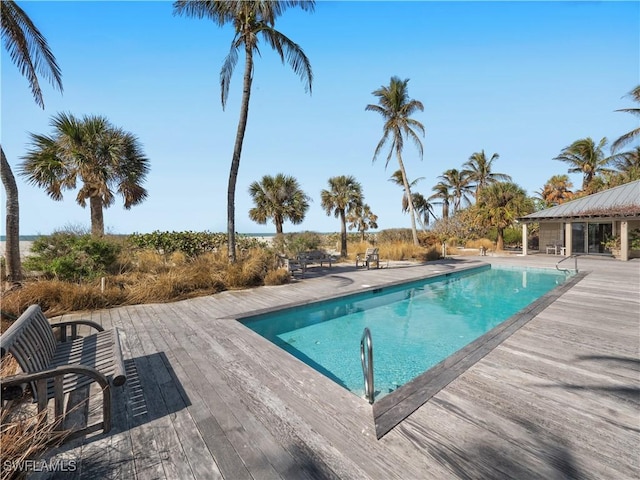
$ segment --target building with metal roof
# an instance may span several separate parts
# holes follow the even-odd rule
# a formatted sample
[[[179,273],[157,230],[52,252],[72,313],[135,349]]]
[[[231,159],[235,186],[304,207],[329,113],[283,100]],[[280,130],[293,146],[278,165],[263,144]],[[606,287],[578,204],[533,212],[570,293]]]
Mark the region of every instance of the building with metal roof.
[[[548,253],[566,255],[579,254],[602,255],[614,255],[623,260],[640,256],[640,251],[635,252],[636,238],[640,239],[640,180],[638,180],[527,215],[518,219],[523,225],[523,238],[527,238],[529,224],[538,222],[540,227],[539,240],[539,250]],[[619,255],[616,248],[610,248],[610,239],[619,239]],[[523,244],[523,254],[527,255],[527,247]]]

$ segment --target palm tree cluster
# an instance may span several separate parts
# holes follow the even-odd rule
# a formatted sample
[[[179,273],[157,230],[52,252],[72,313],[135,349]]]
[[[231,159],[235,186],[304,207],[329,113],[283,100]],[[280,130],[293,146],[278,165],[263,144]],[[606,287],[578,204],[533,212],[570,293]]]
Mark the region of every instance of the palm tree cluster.
[[[621,152],[621,149],[638,138],[640,134],[640,128],[635,128],[612,142],[607,152],[608,139],[604,136],[597,143],[590,137],[579,139],[564,148],[555,159],[569,164],[568,173],[580,173],[583,177],[581,191],[577,192],[577,196],[586,195],[632,181],[640,179],[640,146],[635,146],[630,150]],[[636,103],[640,103],[640,84],[628,94]],[[640,116],[640,108],[626,108],[615,111],[630,113],[636,116]],[[544,201],[551,202],[551,199],[543,197]]]
[[[499,182],[511,182],[511,177],[506,174],[492,172],[493,164],[500,156],[495,152],[488,160],[485,151],[481,150],[472,154],[463,165],[461,170],[455,169],[449,169],[439,176],[440,181],[433,187],[434,193],[427,199],[433,203],[442,205],[442,219],[449,218],[451,207],[453,216],[462,208],[472,204],[472,196],[477,202],[481,192],[485,188]]]

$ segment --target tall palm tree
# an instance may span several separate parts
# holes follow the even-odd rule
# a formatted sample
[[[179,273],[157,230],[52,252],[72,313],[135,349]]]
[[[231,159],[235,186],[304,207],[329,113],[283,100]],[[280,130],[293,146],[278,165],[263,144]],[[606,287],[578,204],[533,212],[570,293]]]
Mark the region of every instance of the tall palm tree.
[[[428,201],[433,201],[433,203],[442,205],[442,218],[445,219],[449,218],[449,212],[450,204],[452,200],[452,196],[448,185],[442,181],[441,181],[432,188],[435,193],[428,197]]]
[[[18,67],[22,75],[27,78],[35,101],[38,106],[44,109],[44,102],[42,93],[39,83],[38,74],[48,80],[54,87],[62,92],[61,72],[54,56],[49,48],[47,41],[28,16],[13,0],[3,0],[0,10],[1,30],[2,39],[11,59]],[[4,152],[0,144],[0,177],[6,192],[6,234],[5,253],[7,264],[7,278],[9,282],[16,283],[22,280],[22,272],[19,247],[19,201],[16,181]]]
[[[604,150],[607,143],[606,137],[602,138],[597,144],[589,137],[575,141],[563,149],[559,156],[555,157],[554,160],[562,161],[570,165],[568,173],[583,173],[582,190],[586,190],[591,182],[600,173],[606,173],[611,171],[605,167],[611,162],[612,158],[605,155]]]
[[[513,224],[517,218],[533,212],[533,203],[524,190],[513,182],[498,182],[487,187],[481,191],[478,201],[478,215],[481,219],[497,229],[497,250],[504,250],[504,230]]]
[[[283,234],[283,221],[288,220],[295,224],[301,224],[309,208],[310,197],[303,192],[297,180],[293,177],[280,173],[273,177],[265,174],[260,182],[255,181],[249,187],[249,192],[256,206],[249,210],[249,217],[254,221],[260,224],[266,224],[268,219],[271,219],[276,227],[276,234]]]
[[[638,127],[633,130],[621,136],[621,137],[614,141],[610,149],[615,152],[616,151],[623,146],[627,144],[640,135],[640,127]],[[628,94],[636,103],[640,103],[640,85],[638,85]],[[630,108],[615,110],[617,111],[630,113],[636,116],[640,116],[640,108]]]
[[[115,202],[115,193],[122,195],[126,209],[142,202],[147,196],[147,192],[142,186],[149,169],[148,160],[144,155],[138,139],[132,134],[114,126],[103,116],[87,116],[77,118],[70,114],[60,113],[53,116],[50,123],[54,130],[51,136],[30,133],[31,148],[23,158],[20,174],[32,184],[45,189],[50,197],[56,200],[63,200],[63,190],[74,190],[78,180],[82,183],[76,197],[77,203],[83,207],[89,202],[91,219],[91,231],[93,236],[102,236],[104,232],[103,210]]]
[[[346,219],[349,223],[349,228],[353,228],[361,233],[361,241],[365,242],[365,232],[371,228],[374,229],[378,228],[377,221],[379,217],[372,212],[368,204],[363,204],[358,206],[347,214]]]
[[[468,178],[463,172],[456,169],[447,170],[437,178],[441,179],[441,183],[447,187],[453,200],[453,215],[460,209],[463,204],[467,205],[470,204],[470,200],[469,196],[473,188]]]
[[[574,187],[567,174],[562,175],[554,175],[547,181],[541,190],[538,195],[545,203],[548,206],[553,206],[558,205],[572,199],[575,194],[570,190]]]
[[[305,83],[306,90],[311,92],[313,76],[310,63],[300,46],[274,28],[276,19],[289,7],[299,7],[306,11],[314,11],[315,1],[298,1],[294,0],[280,1],[275,0],[267,1],[256,0],[216,1],[179,0],[174,3],[174,14],[210,19],[220,26],[230,24],[234,26],[235,32],[230,51],[224,61],[220,75],[222,108],[225,109],[232,74],[237,63],[239,50],[244,50],[245,60],[242,98],[238,125],[231,164],[228,185],[227,208],[228,255],[231,262],[236,261],[235,236],[235,189],[247,122],[253,74],[253,53],[259,53],[259,36],[278,53],[283,63],[286,61]]]
[[[363,202],[362,185],[352,176],[338,176],[329,178],[328,183],[330,188],[321,190],[321,204],[327,215],[333,214],[336,218],[340,218],[341,226],[341,256],[347,257],[347,241],[346,216],[356,210]]]
[[[499,154],[495,153],[488,160],[483,149],[481,152],[476,152],[471,155],[468,161],[462,166],[467,168],[463,170],[463,175],[467,178],[469,182],[475,184],[475,199],[477,200],[479,191],[483,189],[485,186],[493,184],[499,181],[512,181],[511,177],[506,174],[492,172],[492,164],[499,158]]]
[[[398,161],[409,209],[411,221],[414,244],[419,245],[416,226],[414,207],[410,187],[402,158],[405,137],[411,139],[418,149],[421,160],[423,155],[423,147],[416,130],[424,136],[425,130],[422,124],[410,116],[417,111],[424,111],[424,106],[420,101],[408,98],[408,85],[409,79],[402,80],[394,75],[390,80],[389,86],[383,86],[371,93],[378,98],[378,104],[368,104],[365,110],[379,113],[384,119],[383,135],[375,150],[373,158],[374,163],[385,145],[389,142],[390,148],[386,160],[385,169],[394,153]]]

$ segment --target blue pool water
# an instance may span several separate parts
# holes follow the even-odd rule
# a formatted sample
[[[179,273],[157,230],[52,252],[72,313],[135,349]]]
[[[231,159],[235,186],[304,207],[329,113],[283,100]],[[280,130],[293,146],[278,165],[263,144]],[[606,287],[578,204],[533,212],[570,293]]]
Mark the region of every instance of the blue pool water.
[[[359,395],[364,393],[363,375],[360,360],[360,342],[365,326],[371,330],[374,348],[374,370],[376,398],[392,391],[411,380],[470,343],[566,280],[565,274],[553,270],[486,267],[466,271],[307,305],[242,319],[242,323],[349,390]]]

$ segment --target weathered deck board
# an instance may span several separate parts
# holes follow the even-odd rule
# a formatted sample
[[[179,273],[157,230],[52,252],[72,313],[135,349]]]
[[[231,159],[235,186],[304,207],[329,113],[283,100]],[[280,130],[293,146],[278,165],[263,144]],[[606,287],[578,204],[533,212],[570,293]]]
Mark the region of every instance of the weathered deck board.
[[[114,431],[62,449],[66,458],[78,458],[83,466],[74,478],[138,478],[286,478],[542,478],[639,478],[638,445],[640,441],[640,263],[579,259],[580,269],[592,271],[576,285],[559,294],[550,305],[531,309],[532,319],[488,352],[378,441],[376,437],[371,406],[231,319],[285,305],[297,305],[469,266],[468,262],[446,261],[424,266],[355,271],[352,267],[313,268],[305,278],[287,286],[229,292],[170,304],[135,306],[91,313],[91,318],[108,328],[115,326],[123,330],[126,357],[134,375],[118,396]],[[488,262],[552,267],[557,259],[544,256],[485,258]]]

